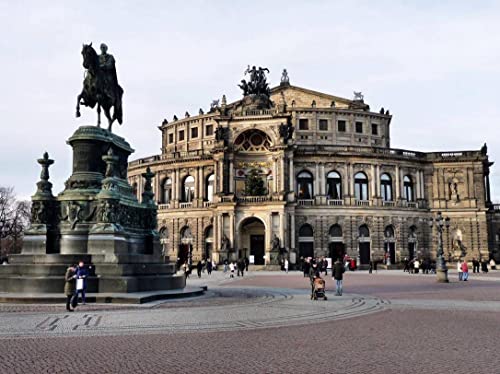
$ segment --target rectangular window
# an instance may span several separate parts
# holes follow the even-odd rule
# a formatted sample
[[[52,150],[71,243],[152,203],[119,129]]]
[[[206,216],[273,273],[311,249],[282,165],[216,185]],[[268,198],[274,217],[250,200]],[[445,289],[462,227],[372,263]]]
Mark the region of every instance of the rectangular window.
[[[168,135],[168,143],[171,144],[174,142],[174,135],[175,134],[171,133]]]
[[[338,132],[346,132],[346,121],[344,120],[338,120],[337,124],[338,126]]]
[[[319,122],[319,130],[322,131],[327,131],[328,129],[328,120],[324,119],[320,119]]]
[[[308,123],[308,119],[299,119],[299,130],[308,130],[309,128]]]
[[[198,136],[198,128],[196,127],[192,128],[191,129],[191,138],[197,138]]]
[[[356,133],[363,133],[363,122],[356,122],[355,125]]]
[[[213,134],[213,125],[207,125],[205,129],[205,135],[208,136],[212,136]]]
[[[378,125],[373,123],[372,122],[371,128],[372,126],[372,135],[378,135]]]
[[[179,136],[178,140],[180,141],[184,141],[184,130],[180,130],[179,132]]]

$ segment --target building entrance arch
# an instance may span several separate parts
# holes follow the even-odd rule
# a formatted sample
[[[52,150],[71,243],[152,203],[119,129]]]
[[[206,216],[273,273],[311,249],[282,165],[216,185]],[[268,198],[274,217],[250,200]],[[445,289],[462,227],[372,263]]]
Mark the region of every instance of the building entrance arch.
[[[266,229],[264,222],[260,218],[254,217],[247,217],[239,224],[239,247],[238,256],[239,258],[246,257],[250,258],[250,262],[256,265],[265,265],[266,261],[265,251]]]

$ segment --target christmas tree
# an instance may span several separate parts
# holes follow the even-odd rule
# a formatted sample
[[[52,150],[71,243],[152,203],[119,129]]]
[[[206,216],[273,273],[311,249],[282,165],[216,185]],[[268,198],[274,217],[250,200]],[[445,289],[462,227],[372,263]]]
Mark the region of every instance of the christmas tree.
[[[257,169],[252,169],[246,177],[245,194],[248,196],[259,196],[266,195],[267,191],[264,181],[259,175]]]

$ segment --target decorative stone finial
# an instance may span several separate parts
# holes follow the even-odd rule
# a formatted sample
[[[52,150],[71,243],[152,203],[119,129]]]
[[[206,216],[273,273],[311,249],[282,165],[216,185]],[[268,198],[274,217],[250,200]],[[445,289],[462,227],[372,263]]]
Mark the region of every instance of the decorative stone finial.
[[[52,196],[52,190],[51,192],[52,185],[49,181],[49,168],[54,162],[54,160],[50,159],[48,154],[46,151],[41,158],[36,161],[41,165],[42,168],[40,176],[40,180],[37,184],[37,190],[36,194],[48,195]]]
[[[225,93],[222,97],[221,104],[222,106],[226,106],[227,104],[226,96]]]
[[[178,119],[178,118],[174,113],[173,120],[173,121],[177,121]]]
[[[203,115],[204,113],[203,109],[201,107],[199,110],[199,115]]]
[[[189,112],[187,110],[185,113],[185,118],[189,118],[190,116]]]
[[[156,174],[151,171],[150,167],[147,167],[146,172],[141,174],[143,175],[142,176],[145,180],[144,188],[144,192],[142,194],[142,203],[145,204],[154,204],[154,194],[152,190],[152,179],[155,175]]]

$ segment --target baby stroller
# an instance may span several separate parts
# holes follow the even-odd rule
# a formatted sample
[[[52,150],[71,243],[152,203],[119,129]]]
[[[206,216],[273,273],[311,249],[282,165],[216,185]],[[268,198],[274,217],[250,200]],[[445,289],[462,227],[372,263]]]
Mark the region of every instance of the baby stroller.
[[[320,277],[315,277],[313,281],[313,293],[312,291],[311,299],[317,300],[318,298],[322,298],[327,301],[327,297],[325,293],[325,280]]]

